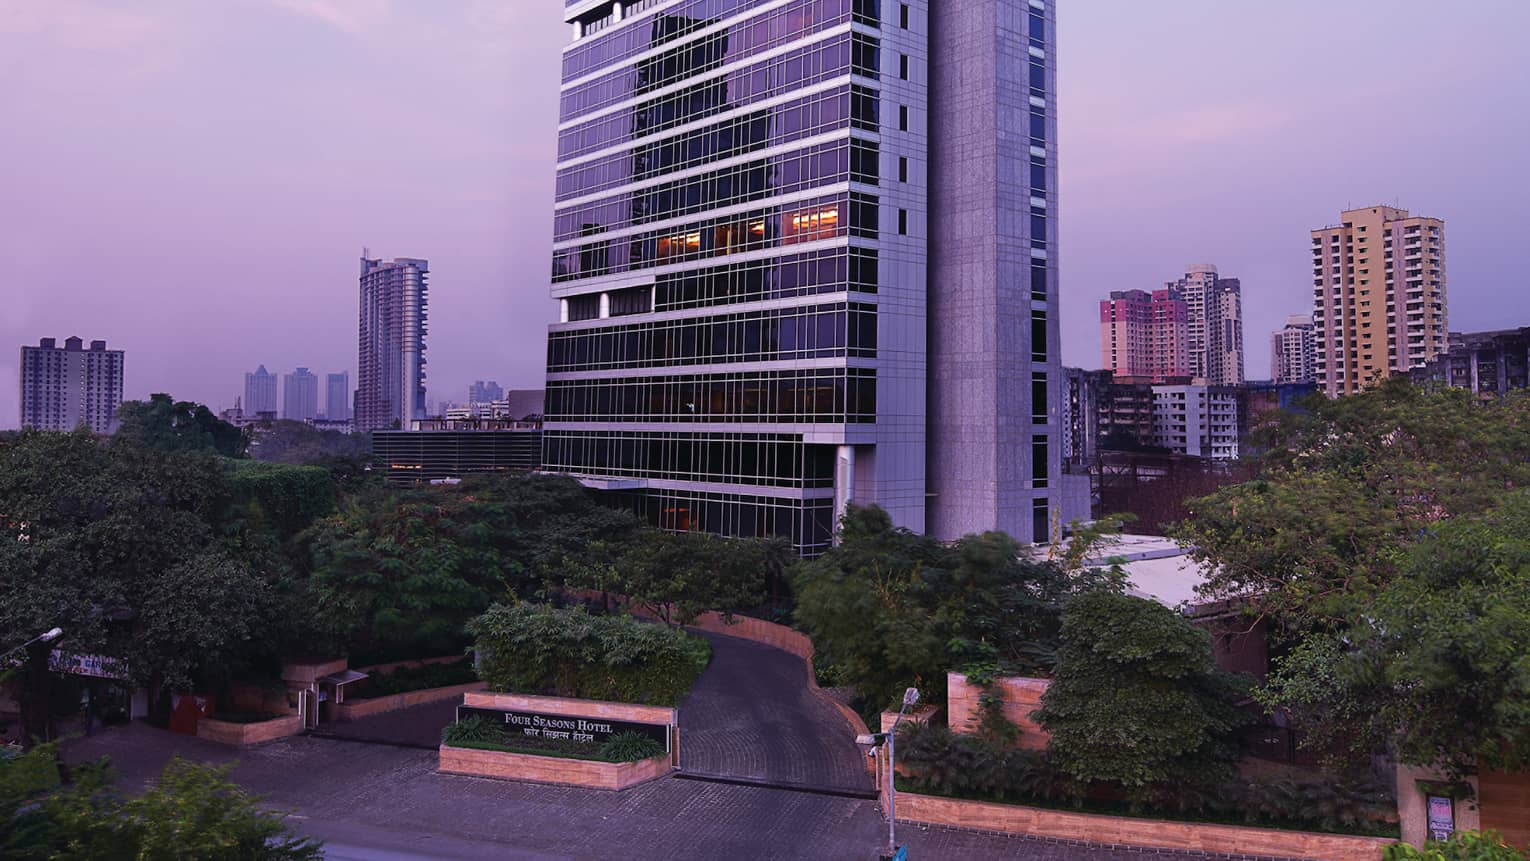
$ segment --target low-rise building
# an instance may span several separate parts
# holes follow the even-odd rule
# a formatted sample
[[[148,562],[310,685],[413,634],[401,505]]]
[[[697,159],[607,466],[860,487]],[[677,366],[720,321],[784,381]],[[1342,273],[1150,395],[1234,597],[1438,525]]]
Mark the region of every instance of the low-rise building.
[[[1450,333],[1449,348],[1412,373],[1415,381],[1468,389],[1484,399],[1500,397],[1512,390],[1530,388],[1530,326],[1514,329],[1467,333]]]
[[[1153,444],[1170,452],[1221,461],[1238,459],[1239,454],[1238,389],[1232,386],[1180,385],[1153,386]]]
[[[383,470],[386,480],[396,483],[423,483],[478,474],[539,469],[542,461],[542,430],[540,422],[474,418],[418,420],[414,430],[373,431],[371,435],[373,467]]]

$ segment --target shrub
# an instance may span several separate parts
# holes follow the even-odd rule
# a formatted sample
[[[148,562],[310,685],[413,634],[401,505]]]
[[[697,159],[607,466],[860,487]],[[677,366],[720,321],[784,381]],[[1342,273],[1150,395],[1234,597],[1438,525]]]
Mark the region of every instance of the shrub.
[[[373,698],[407,692],[470,683],[479,678],[471,661],[465,659],[451,663],[427,664],[416,667],[401,667],[391,672],[372,675],[366,681],[363,696]]]
[[[504,742],[505,738],[502,726],[493,720],[477,715],[473,715],[444,727],[441,740],[447,745],[459,745],[464,743],[495,744]]]
[[[496,605],[469,624],[469,630],[477,639],[479,672],[491,690],[656,705],[673,706],[685,695],[710,660],[710,648],[706,641],[665,626],[642,622],[627,616],[592,616],[581,608],[560,609],[542,605],[525,604],[514,606]]]
[[[1384,851],[1384,861],[1525,861],[1530,855],[1507,844],[1498,832],[1490,830],[1484,832],[1468,831],[1456,832],[1446,841],[1428,841],[1422,849],[1407,844],[1393,844]]]
[[[637,762],[655,757],[663,752],[663,746],[653,739],[636,732],[623,732],[613,736],[600,747],[601,757],[612,762]]]

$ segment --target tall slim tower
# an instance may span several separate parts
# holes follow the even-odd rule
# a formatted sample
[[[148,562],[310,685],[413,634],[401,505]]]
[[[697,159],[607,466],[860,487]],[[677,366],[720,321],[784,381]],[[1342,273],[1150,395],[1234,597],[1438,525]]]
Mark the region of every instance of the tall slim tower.
[[[1330,397],[1352,394],[1382,379],[1422,367],[1447,348],[1448,327],[1443,219],[1413,216],[1406,210],[1381,205],[1342,212],[1340,225],[1311,230],[1314,276],[1315,371],[1318,382]]]
[[[327,420],[333,422],[347,421],[351,419],[352,394],[348,372],[327,373],[324,402],[325,406],[324,416]]]
[[[1183,296],[1188,310],[1188,341],[1191,376],[1209,385],[1238,385],[1244,383],[1244,353],[1240,279],[1220,276],[1216,266],[1209,264],[1191,264],[1182,278],[1167,283],[1165,287]]]
[[[355,418],[357,432],[394,428],[407,429],[425,413],[425,351],[427,330],[428,262],[422,259],[400,258],[390,261],[361,258],[358,369]]]
[[[278,376],[269,372],[262,363],[254,372],[244,373],[244,392],[241,409],[246,416],[254,418],[268,412],[274,418],[278,409]]]
[[[574,42],[564,50],[552,279],[561,319],[549,329],[544,465],[612,493],[664,528],[787,537],[806,555],[830,545],[836,519],[850,501],[879,504],[902,526],[947,537],[1000,527],[1025,540],[1048,531],[1050,482],[1060,471],[1056,297],[1056,160],[1050,3],[1024,0],[944,0],[932,19],[929,0],[902,3],[751,0],[685,0],[667,4],[585,0],[565,3]]]
[[[282,418],[299,421],[311,421],[317,417],[318,407],[318,378],[305,367],[299,367],[292,373],[283,375],[283,403]]]
[[[20,358],[20,427],[70,432],[81,424],[98,433],[113,433],[117,425],[117,410],[122,401],[124,351],[107,349],[105,340],[94,340],[86,350],[80,337],[72,336],[66,339],[64,347],[58,347],[54,338],[42,338],[37,346],[22,346]]]
[[[1313,317],[1305,315],[1288,316],[1284,328],[1271,335],[1271,371],[1273,383],[1311,383],[1314,379],[1315,346]]]

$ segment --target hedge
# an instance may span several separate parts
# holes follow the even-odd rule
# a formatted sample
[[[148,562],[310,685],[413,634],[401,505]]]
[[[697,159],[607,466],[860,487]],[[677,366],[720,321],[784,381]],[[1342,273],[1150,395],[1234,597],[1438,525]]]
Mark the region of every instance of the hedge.
[[[562,609],[545,605],[523,604],[514,606],[495,605],[467,626],[476,639],[480,674],[491,691],[567,697],[673,707],[684,696],[711,659],[708,642],[679,630],[625,616],[592,616],[581,607]]]

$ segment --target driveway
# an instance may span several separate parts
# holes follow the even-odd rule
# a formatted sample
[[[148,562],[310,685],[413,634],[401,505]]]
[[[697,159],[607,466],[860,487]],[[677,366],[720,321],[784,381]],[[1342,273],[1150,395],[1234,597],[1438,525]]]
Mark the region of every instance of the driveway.
[[[868,771],[865,756],[854,743],[854,731],[834,704],[808,687],[803,659],[787,652],[736,637],[706,633],[713,649],[712,661],[679,707],[681,767],[686,774],[717,777],[769,785],[868,794],[873,791],[873,779]]]

